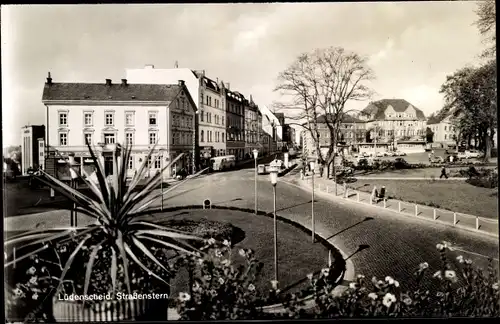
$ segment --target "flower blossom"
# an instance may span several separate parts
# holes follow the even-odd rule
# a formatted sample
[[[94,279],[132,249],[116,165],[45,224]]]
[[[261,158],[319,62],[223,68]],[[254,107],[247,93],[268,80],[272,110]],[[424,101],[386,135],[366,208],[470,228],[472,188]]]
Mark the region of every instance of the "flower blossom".
[[[278,287],[278,283],[280,283],[276,280],[271,280],[271,284],[273,289],[276,290]]]
[[[368,296],[370,298],[373,300],[375,300],[379,297],[378,296],[376,293],[372,292],[373,293],[369,293]]]
[[[249,284],[248,289],[248,290],[252,292],[255,291],[255,286],[253,284]]]
[[[179,294],[179,299],[184,302],[187,301],[188,301],[192,298],[191,297],[189,294],[182,292],[180,293]]]
[[[35,293],[32,295],[32,299],[34,300],[38,300],[38,296],[39,297],[37,293]]]
[[[311,280],[313,279],[313,273],[309,273],[307,276],[308,279]]]
[[[216,241],[215,240],[214,238],[210,238],[208,241],[209,246],[210,245],[214,245]]]
[[[203,265],[204,261],[204,259],[200,258],[198,260],[198,264],[201,265]]]
[[[451,270],[446,270],[445,273],[445,278],[450,279],[452,281],[457,281],[456,275],[455,271]]]
[[[420,270],[424,270],[428,268],[429,266],[427,262],[424,262],[419,265]]]
[[[357,279],[363,279],[366,277],[363,275],[359,274],[358,276],[357,274]]]
[[[19,297],[25,294],[23,292],[20,288],[17,288],[13,290],[14,294]]]
[[[498,290],[499,286],[499,284],[498,283],[494,283],[492,286],[492,287],[494,290]]]
[[[330,276],[329,275],[329,273],[330,269],[328,268],[323,268],[321,271],[322,275],[326,277]]]
[[[223,243],[223,245],[229,247],[231,244],[228,240],[224,240]]]
[[[385,278],[385,281],[391,285],[394,284],[395,281],[392,277],[388,276]]]
[[[349,288],[352,289],[356,289],[357,286],[356,283],[352,282],[349,284]]]
[[[408,297],[407,297],[403,299],[403,302],[407,305],[411,305],[412,303],[412,299]]]
[[[392,294],[391,293],[387,293],[384,297],[383,299],[383,303],[388,309],[392,304],[392,303],[396,302],[396,297]]]
[[[225,266],[229,266],[231,263],[231,261],[227,259],[224,260],[220,263]]]
[[[442,244],[437,244],[436,247],[439,251],[444,251],[445,250],[445,246]]]
[[[221,285],[223,285],[225,282],[223,278],[221,276],[218,280]]]
[[[456,259],[460,262],[458,263],[462,263],[461,264],[465,262],[464,257],[461,255],[459,255]]]
[[[32,275],[35,274],[36,270],[36,268],[34,267],[30,267],[27,272],[27,273]]]
[[[36,283],[38,278],[36,276],[32,276],[34,277],[31,277],[29,281],[31,284],[35,284]]]
[[[395,279],[393,284],[395,287],[399,287],[399,282],[396,280]]]
[[[244,249],[240,249],[239,251],[239,255],[243,257],[247,256],[246,255],[246,251]]]
[[[221,251],[217,249],[215,252],[215,255],[220,258],[221,256],[222,258],[222,252]]]

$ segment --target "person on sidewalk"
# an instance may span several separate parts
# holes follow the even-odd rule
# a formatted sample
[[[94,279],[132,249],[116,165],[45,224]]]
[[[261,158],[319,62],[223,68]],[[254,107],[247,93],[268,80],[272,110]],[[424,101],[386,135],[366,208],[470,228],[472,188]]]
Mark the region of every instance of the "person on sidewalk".
[[[441,170],[440,180],[444,175],[445,179],[448,179],[448,177],[446,173],[446,169],[444,165]]]
[[[382,187],[378,196],[377,202],[383,200],[385,197],[386,190],[385,186],[382,186]]]

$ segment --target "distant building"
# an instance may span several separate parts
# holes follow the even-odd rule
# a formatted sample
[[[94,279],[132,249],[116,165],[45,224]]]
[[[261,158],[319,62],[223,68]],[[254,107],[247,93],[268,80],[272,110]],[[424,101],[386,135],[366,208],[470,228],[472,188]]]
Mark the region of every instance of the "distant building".
[[[395,150],[399,141],[425,141],[426,123],[426,119],[423,111],[417,108],[404,99],[384,99],[378,101],[372,102],[359,114],[359,118],[366,122],[366,129],[369,133],[369,141],[375,140],[379,143],[386,143]]]
[[[235,156],[237,160],[243,160],[245,156],[245,115],[245,98],[240,92],[228,90],[224,84],[222,85],[222,90],[225,97],[226,107],[226,123],[227,127],[226,136],[226,140],[227,154]]]
[[[84,171],[92,173],[94,167],[86,146],[86,141],[94,146],[108,175],[113,173],[113,151],[118,143],[131,145],[132,149],[131,157],[127,164],[129,175],[133,175],[146,158],[151,148],[156,144],[156,149],[150,161],[152,175],[158,171],[181,153],[185,153],[184,157],[164,173],[168,178],[184,167],[188,171],[194,171],[194,154],[197,144],[195,136],[195,115],[196,107],[183,80],[179,80],[176,84],[130,84],[125,78],[119,83],[114,83],[109,79],[102,83],[53,83],[50,74],[44,87],[42,101],[46,107],[46,123],[47,129],[46,144],[48,153],[46,169],[64,180],[69,179],[69,171],[65,162],[70,153],[75,155],[75,160]]]
[[[28,175],[28,169],[31,168],[44,167],[44,149],[45,127],[44,125],[32,125],[28,126],[21,127],[21,175]],[[42,143],[40,148],[39,140]]]
[[[259,125],[259,113],[258,106],[254,103],[251,94],[249,99],[244,101],[245,125],[244,124],[245,134],[245,156],[248,157],[253,158],[253,150],[255,149],[260,150]]]
[[[449,115],[443,118],[435,117],[429,118],[427,122],[427,127],[433,132],[432,145],[434,147],[448,148],[448,146],[455,146],[457,137],[457,128],[453,124],[452,116]]]

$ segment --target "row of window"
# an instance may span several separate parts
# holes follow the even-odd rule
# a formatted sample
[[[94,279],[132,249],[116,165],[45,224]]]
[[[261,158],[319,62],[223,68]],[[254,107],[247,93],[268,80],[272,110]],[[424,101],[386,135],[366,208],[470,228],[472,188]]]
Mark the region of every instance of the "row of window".
[[[181,127],[190,128],[194,127],[193,122],[193,117],[189,116],[173,115],[172,118],[172,123],[173,127]]]
[[[184,146],[188,145],[192,145],[193,141],[193,133],[191,132],[173,132],[172,137],[172,145],[184,145]]]
[[[211,98],[208,94],[207,96],[206,94],[204,102],[202,99],[204,105],[211,106],[217,108],[220,108],[220,102],[219,100],[214,98],[214,105],[212,106],[212,96]]]
[[[108,126],[115,126],[115,112],[107,111],[104,113],[105,125]],[[135,112],[125,112],[125,126],[134,126],[135,122]],[[93,126],[94,112],[84,112],[84,126]],[[148,116],[149,126],[158,126],[158,112],[149,112]],[[64,127],[68,127],[68,112],[59,112],[59,126]]]
[[[228,102],[228,111],[236,114],[243,115],[243,106],[238,104],[235,104]]]
[[[204,110],[202,110],[200,111],[199,120],[201,122],[212,123],[212,113],[208,112],[204,112]],[[223,116],[215,115],[214,122],[215,120],[215,124],[220,125],[218,124],[225,125]]]
[[[116,144],[116,132],[105,132],[103,134],[104,144]],[[59,146],[68,146],[68,132],[59,132]],[[153,145],[157,143],[158,137],[157,132],[152,131],[148,133],[148,141],[149,145]],[[85,146],[87,142],[92,145],[96,143],[94,143],[93,133],[84,133],[83,139],[83,143]],[[125,132],[125,138],[126,144],[130,145],[134,145],[134,137],[135,139],[134,133],[130,132]]]
[[[219,142],[225,143],[224,142],[224,132],[215,132],[215,133],[211,131],[210,130],[206,131],[206,139],[204,130],[201,130],[200,135],[200,142],[205,142],[205,139],[207,143],[214,142],[218,143]],[[213,141],[213,134],[215,134],[215,141]]]

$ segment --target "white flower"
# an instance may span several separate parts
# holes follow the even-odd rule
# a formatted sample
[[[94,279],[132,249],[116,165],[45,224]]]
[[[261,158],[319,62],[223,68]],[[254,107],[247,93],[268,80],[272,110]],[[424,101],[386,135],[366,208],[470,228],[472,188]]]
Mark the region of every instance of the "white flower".
[[[17,288],[13,290],[14,294],[19,297],[23,295],[23,291],[19,288]]]
[[[217,291],[215,289],[211,289],[210,291],[210,295],[213,297],[217,296]]]
[[[225,266],[229,266],[231,263],[231,261],[227,259],[224,260],[220,263]]]
[[[224,245],[228,247],[232,244],[227,240],[224,240],[223,242],[223,246]]]
[[[456,278],[456,274],[455,271],[451,270],[446,270],[445,273],[445,278],[450,279],[454,279]]]
[[[277,280],[271,280],[271,284],[273,289],[276,290],[278,286],[278,282],[279,283]]]
[[[499,285],[500,284],[496,283],[492,285],[492,287],[494,290],[498,290],[499,286]]]
[[[369,293],[368,296],[370,298],[373,300],[375,300],[379,297],[378,296],[376,293],[372,292],[373,293]]]
[[[393,302],[396,302],[396,297],[392,294],[388,293],[384,296],[383,300],[383,304],[387,307],[389,308],[391,306]]]
[[[35,293],[32,295],[32,299],[35,300],[37,300],[39,296],[37,295],[39,294]]]
[[[192,298],[191,297],[189,294],[182,292],[180,293],[179,294],[179,299],[182,301],[188,301]]]
[[[357,278],[360,279],[364,279],[365,277],[366,276],[359,274],[361,275],[357,275]]]
[[[308,279],[311,280],[313,279],[313,273],[309,273],[307,276]]]
[[[407,305],[411,305],[412,301],[411,298],[407,297],[403,299],[403,302]]]
[[[240,249],[239,251],[239,255],[245,257],[246,255],[246,253],[244,249]]]
[[[210,281],[212,279],[211,275],[205,275],[204,278],[206,281]]]
[[[200,287],[201,288],[199,284],[196,282],[193,284],[193,291],[196,292],[200,291]]]
[[[30,267],[27,272],[27,273],[32,275],[35,274],[36,270],[36,268],[34,267]]]
[[[199,260],[198,258],[198,263],[199,265],[203,265],[204,261],[204,259],[200,258]]]
[[[31,284],[35,284],[37,282],[37,278],[38,277],[35,276],[31,277],[29,281]]]
[[[208,244],[211,245],[215,244],[215,242],[216,242],[214,238],[210,238],[208,241]]]
[[[330,276],[329,275],[329,273],[330,269],[328,268],[323,268],[321,271],[322,275],[326,277]]]
[[[467,260],[466,258],[465,263],[469,265],[472,264],[472,260],[468,259]]]
[[[434,273],[433,277],[436,278],[442,279],[440,278],[442,278],[442,274],[441,271],[436,271],[438,272]]]
[[[381,280],[380,279],[377,283],[377,286],[383,286],[384,284],[385,283]]]
[[[221,285],[225,283],[224,279],[220,277],[218,280]]]
[[[248,290],[252,292],[255,291],[255,286],[253,284],[249,284],[248,289]]]
[[[220,258],[221,256],[222,258],[222,252],[221,251],[217,249],[215,252],[215,255]]]
[[[444,293],[442,292],[437,292],[436,296],[439,297],[443,297],[444,295]]]
[[[394,279],[392,277],[388,276],[385,278],[385,281],[391,285],[394,284]]]
[[[461,255],[459,255],[456,259],[460,262],[458,263],[462,263],[460,264],[464,263],[464,257]]]
[[[349,284],[349,288],[352,289],[356,289],[356,285],[357,287],[356,283],[352,282]]]
[[[396,280],[394,280],[394,283],[393,283],[395,287],[399,287],[399,282]]]
[[[445,248],[446,247],[442,244],[437,244],[436,247],[439,251],[443,251]]]
[[[427,269],[429,266],[427,262],[424,262],[419,265],[419,266],[421,270]]]
[[[67,249],[65,245],[63,245],[62,247],[61,245],[60,252],[63,253],[67,251]]]

